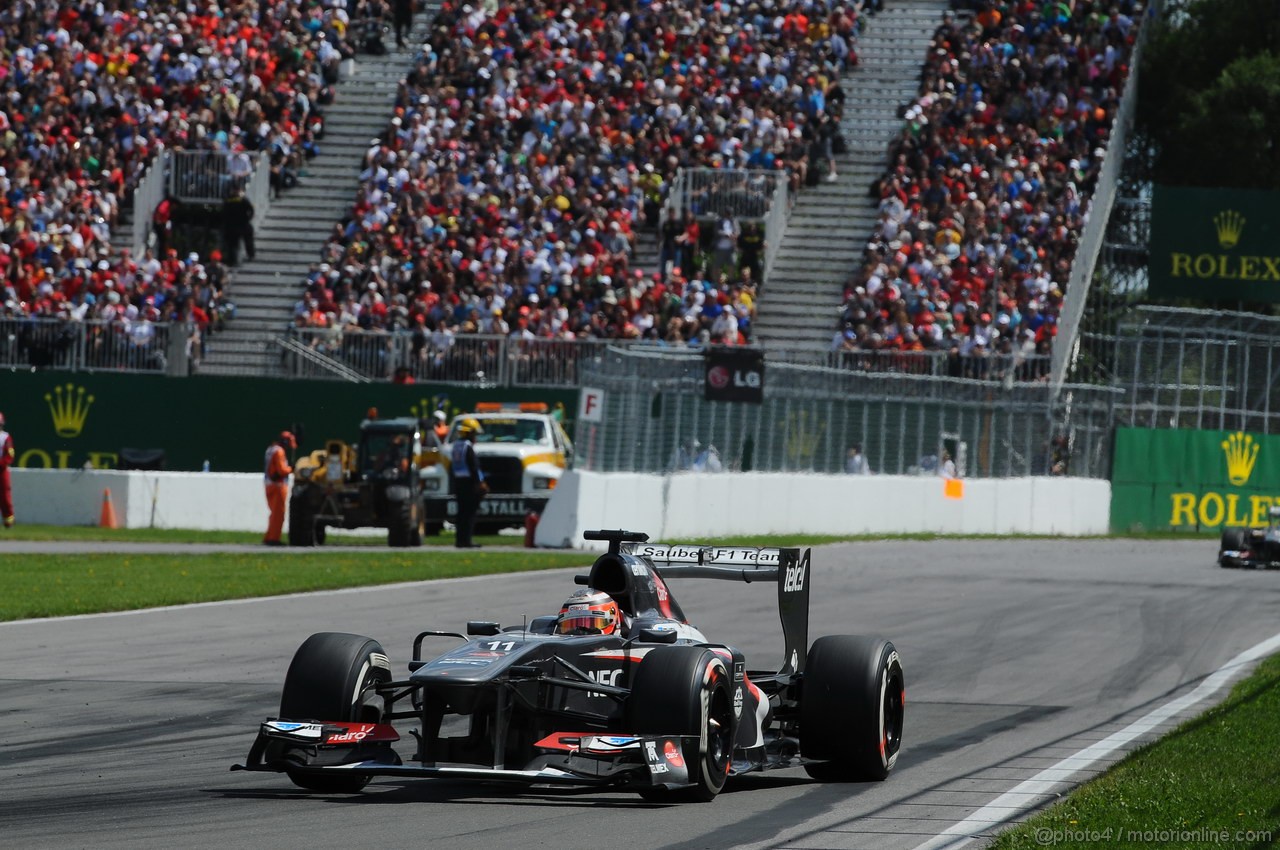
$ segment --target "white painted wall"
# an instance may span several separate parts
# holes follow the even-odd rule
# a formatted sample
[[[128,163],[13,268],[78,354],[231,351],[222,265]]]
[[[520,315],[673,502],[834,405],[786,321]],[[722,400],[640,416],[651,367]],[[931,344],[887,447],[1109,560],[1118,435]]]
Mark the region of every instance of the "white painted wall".
[[[19,523],[62,525],[98,525],[105,492],[109,490],[119,527],[145,527],[256,531],[266,530],[267,512],[261,475],[250,473],[196,473],[139,471],[22,469],[11,469],[16,518]]]
[[[642,475],[571,471],[562,476],[539,525],[535,541],[541,546],[583,545],[581,531],[594,528],[625,528],[648,533],[652,539],[710,538],[746,534],[849,534],[880,533],[1049,534],[1072,535],[1105,534],[1109,527],[1110,483],[1104,480],[1064,478],[979,479],[962,481],[963,496],[957,499],[944,496],[945,481],[936,477],[809,475],[775,473]]]
[[[773,473],[655,475],[569,471],[561,478],[538,527],[536,544],[549,547],[583,546],[581,531],[596,528],[623,528],[647,532],[654,540],[753,534],[965,533],[970,534],[1105,534],[1109,529],[1110,483],[1104,480],[1065,478],[982,479],[964,481],[962,499],[945,498],[943,480],[931,477],[808,475]],[[105,492],[108,488],[121,527],[142,527],[264,531],[268,515],[260,475],[249,473],[206,473],[13,469],[12,473],[16,516],[20,523],[63,525],[97,525]]]

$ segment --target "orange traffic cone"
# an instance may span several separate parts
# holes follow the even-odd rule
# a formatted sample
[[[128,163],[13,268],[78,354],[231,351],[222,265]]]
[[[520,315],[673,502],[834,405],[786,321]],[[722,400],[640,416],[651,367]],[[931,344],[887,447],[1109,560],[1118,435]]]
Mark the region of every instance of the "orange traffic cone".
[[[118,525],[114,508],[111,498],[110,490],[107,487],[104,492],[99,525],[102,528],[117,529]]]

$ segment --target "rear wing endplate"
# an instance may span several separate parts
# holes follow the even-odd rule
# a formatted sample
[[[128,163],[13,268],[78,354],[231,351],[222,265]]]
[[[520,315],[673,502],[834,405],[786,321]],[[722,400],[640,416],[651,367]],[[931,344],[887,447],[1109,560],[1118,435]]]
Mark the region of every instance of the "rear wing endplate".
[[[811,549],[702,546],[646,543],[639,541],[621,542],[620,552],[648,560],[663,578],[704,578],[750,582],[763,581],[776,582],[779,614],[784,634],[785,651],[782,675],[803,672],[807,655],[811,553]]]

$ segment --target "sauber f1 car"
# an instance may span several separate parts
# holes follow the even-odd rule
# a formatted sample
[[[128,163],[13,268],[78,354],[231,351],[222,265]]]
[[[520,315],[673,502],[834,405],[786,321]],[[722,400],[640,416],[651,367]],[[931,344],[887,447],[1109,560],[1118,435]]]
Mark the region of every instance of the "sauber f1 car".
[[[1218,561],[1220,566],[1227,568],[1239,567],[1264,569],[1271,568],[1280,568],[1280,506],[1271,506],[1268,511],[1269,522],[1267,528],[1227,528],[1222,531]]]
[[[591,589],[572,596],[561,613],[503,629],[493,622],[470,621],[465,634],[430,630],[416,635],[407,678],[395,678],[381,644],[367,637],[336,633],[314,634],[297,650],[285,678],[279,716],[262,723],[242,770],[285,772],[301,788],[324,792],[359,792],[374,776],[435,777],[574,789],[631,789],[647,799],[703,801],[713,800],[731,775],[797,766],[823,781],[883,780],[896,763],[902,739],[905,693],[902,662],[892,643],[880,638],[838,635],[820,637],[808,646],[811,551],[794,548],[753,549],[649,544],[646,534],[620,531],[586,531],[585,539],[608,541],[609,547],[576,582]],[[741,650],[710,641],[691,625],[667,585],[685,577],[775,584],[785,646],[781,670],[750,670]],[[412,723],[412,757],[405,762],[397,751],[399,722]],[[423,643],[452,638],[463,643],[433,658],[423,658]]]

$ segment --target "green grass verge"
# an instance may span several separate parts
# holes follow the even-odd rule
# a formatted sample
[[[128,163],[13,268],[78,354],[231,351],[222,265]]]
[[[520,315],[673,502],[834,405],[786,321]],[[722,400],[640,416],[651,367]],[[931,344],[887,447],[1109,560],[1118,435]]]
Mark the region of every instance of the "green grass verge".
[[[592,556],[582,553],[522,550],[489,552],[412,550],[341,553],[321,550],[186,555],[120,554],[47,555],[24,554],[6,556],[0,566],[0,620],[8,620],[93,613],[351,587],[462,576],[589,565]]]
[[[1255,848],[1280,846],[1280,726],[1280,655],[1266,660],[1253,674],[1235,686],[1225,703],[1186,723],[1159,740],[1132,753],[1100,777],[1080,787],[1061,802],[1023,824],[1002,834],[991,847],[1000,850],[1047,847],[1097,850],[1101,846],[1127,848],[1176,847]]]
[[[220,531],[138,528],[107,529],[94,526],[20,525],[0,531],[0,544],[5,540],[38,541],[103,541],[208,544],[259,544],[262,539],[262,532]],[[385,534],[372,535],[330,530],[329,534],[334,545],[381,547],[387,546]],[[477,536],[474,540],[488,546],[522,547],[523,534]],[[437,536],[429,536],[424,539],[424,546],[454,546],[454,536],[450,531]]]

